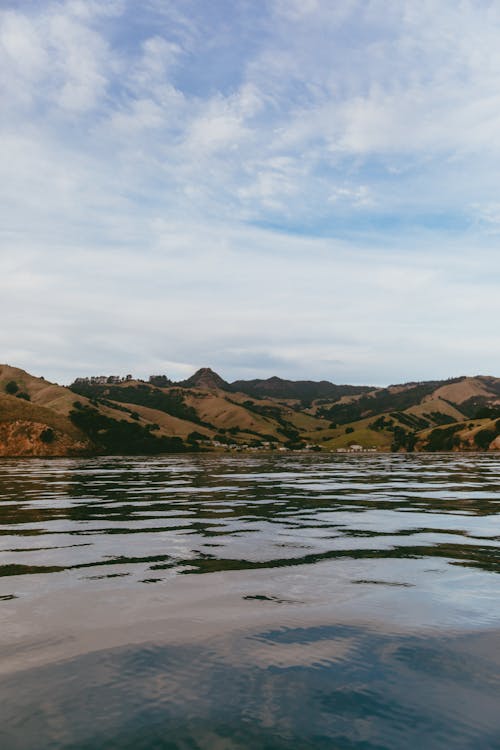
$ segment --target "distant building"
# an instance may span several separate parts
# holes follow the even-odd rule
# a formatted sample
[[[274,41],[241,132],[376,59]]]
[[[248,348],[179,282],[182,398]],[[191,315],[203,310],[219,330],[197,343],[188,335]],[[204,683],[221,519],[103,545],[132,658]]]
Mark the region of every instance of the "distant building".
[[[352,444],[347,447],[337,448],[336,451],[338,453],[349,453],[353,452],[356,453],[361,452],[365,452],[366,449],[362,446],[358,444]]]

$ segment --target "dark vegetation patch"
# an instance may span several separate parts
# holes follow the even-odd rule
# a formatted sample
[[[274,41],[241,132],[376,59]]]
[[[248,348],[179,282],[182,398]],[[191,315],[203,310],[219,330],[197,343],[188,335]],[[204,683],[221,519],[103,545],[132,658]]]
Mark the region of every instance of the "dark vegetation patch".
[[[477,416],[479,413],[483,412],[488,415],[489,409],[493,413],[491,418],[500,417],[500,407],[491,404],[491,402],[495,396],[500,397],[500,390],[497,384],[489,386],[492,391],[492,396],[474,396],[459,405],[459,409],[468,418],[482,418]]]
[[[203,434],[196,431],[192,431],[188,436],[187,438],[187,442],[194,445],[198,443],[200,441],[205,441],[209,439],[209,437]]]
[[[403,450],[409,452],[413,452],[416,442],[416,436],[414,432],[408,431],[399,426],[395,426],[394,429],[393,440],[391,444],[391,451],[396,452]]]
[[[483,406],[478,409],[474,417],[476,419],[500,419],[500,406]]]
[[[369,424],[368,427],[375,431],[385,430],[394,432],[397,426],[395,420],[414,431],[418,431],[426,428],[430,424],[428,420],[414,415],[401,412],[391,412],[390,418],[382,415]]]
[[[391,430],[393,429],[394,423],[393,419],[388,418],[382,415],[368,425],[368,428],[374,431]]]
[[[432,430],[427,439],[427,442],[424,446],[424,450],[432,452],[433,451],[447,451],[452,450],[460,445],[460,438],[456,433],[463,428],[463,424],[455,424],[448,427],[442,427]]]
[[[495,424],[494,428],[489,428],[478,431],[474,436],[474,442],[479,448],[483,450],[487,450],[490,444],[494,439],[500,435],[500,419]]]
[[[409,384],[406,390],[395,393],[385,389],[370,394],[363,395],[354,402],[346,404],[335,404],[330,407],[320,407],[317,414],[340,425],[358,420],[364,417],[374,416],[383,412],[400,412],[419,404],[426,395],[431,395],[438,387],[462,381],[462,377],[445,381],[430,381],[421,383]]]
[[[432,422],[438,425],[442,425],[454,423],[457,421],[454,417],[444,413],[435,411],[429,413],[425,413],[423,416]]]
[[[10,395],[14,395],[15,394],[19,391],[19,387],[17,383],[15,381],[11,380],[5,386],[5,392]]]
[[[393,437],[391,445],[391,451],[396,452],[403,450],[409,452],[413,452],[416,444],[416,437],[415,430],[423,429],[423,424],[427,426],[428,422],[419,418],[414,415],[409,415],[398,413],[391,413],[391,418],[381,416],[368,425],[371,430],[378,431],[386,430],[393,433]],[[395,423],[395,419],[407,426],[405,427]]]
[[[400,412],[392,412],[391,415],[393,418],[397,420],[404,425],[412,429],[418,431],[426,428],[430,426],[429,421],[425,418],[417,416],[417,415]]]
[[[149,376],[149,383],[153,386],[161,388],[168,387],[172,385],[172,381],[165,375],[158,375],[154,376]]]
[[[176,453],[188,450],[193,450],[194,446],[186,447],[181,439],[177,437],[156,436],[152,434],[154,425],[143,426],[135,422],[129,422],[125,420],[116,420],[102,414],[96,409],[90,406],[83,406],[75,401],[75,407],[70,413],[70,418],[74,425],[83,431],[92,441],[102,453],[113,455],[147,455],[163,453]]]
[[[21,391],[19,385],[13,379],[6,384],[4,389],[7,394],[15,396],[17,398],[28,401],[31,401],[31,397],[27,392]]]

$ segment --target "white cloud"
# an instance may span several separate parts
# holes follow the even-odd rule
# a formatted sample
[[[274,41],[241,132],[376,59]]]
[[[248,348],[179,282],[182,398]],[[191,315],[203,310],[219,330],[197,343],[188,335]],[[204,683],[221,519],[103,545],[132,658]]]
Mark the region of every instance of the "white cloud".
[[[1,82],[7,104],[56,107],[69,112],[83,112],[95,108],[106,92],[108,59],[108,48],[104,38],[85,21],[94,17],[91,12],[92,6],[87,4],[88,13],[74,16],[72,3],[65,5],[52,3],[45,12],[33,17],[9,10],[0,12],[0,51],[3,73]]]
[[[343,186],[334,188],[329,198],[330,203],[346,202],[353,205],[361,206],[371,206],[374,202],[370,189],[365,185],[361,185],[356,187],[347,187]]]
[[[0,89],[5,108],[30,105],[33,97],[33,87],[42,79],[49,62],[49,58],[43,42],[35,26],[25,17],[17,13],[7,11],[0,14]]]
[[[188,149],[197,153],[201,158],[221,149],[233,149],[238,146],[239,141],[245,137],[246,131],[240,118],[230,111],[224,104],[221,106],[214,102],[207,111],[194,121],[188,130],[187,143]]]
[[[55,61],[55,70],[60,78],[60,83],[54,92],[55,101],[63,110],[82,112],[94,108],[105,94],[108,81],[105,74],[106,68],[106,46],[99,36],[64,15],[56,15],[50,19],[49,28],[50,42],[57,50],[57,55]]]

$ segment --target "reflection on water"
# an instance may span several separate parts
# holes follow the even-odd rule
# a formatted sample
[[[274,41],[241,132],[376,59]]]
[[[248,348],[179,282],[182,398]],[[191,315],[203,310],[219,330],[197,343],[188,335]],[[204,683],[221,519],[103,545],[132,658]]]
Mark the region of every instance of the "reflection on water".
[[[500,461],[494,455],[390,456],[293,456],[188,456],[144,459],[10,460],[0,463],[0,743],[3,748],[195,748],[219,750],[234,748],[327,748],[375,750],[409,748],[499,748],[500,724],[497,707],[499,683]]]

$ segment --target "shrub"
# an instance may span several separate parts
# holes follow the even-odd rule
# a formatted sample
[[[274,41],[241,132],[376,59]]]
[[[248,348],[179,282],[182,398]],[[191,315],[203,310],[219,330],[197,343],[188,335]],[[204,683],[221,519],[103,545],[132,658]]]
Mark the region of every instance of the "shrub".
[[[165,375],[157,375],[155,376],[153,375],[149,377],[149,382],[150,384],[159,388],[171,386],[173,382]]]
[[[22,399],[28,401],[32,400],[31,399],[29,394],[25,392],[20,392],[16,394],[16,398]]]
[[[14,395],[19,389],[19,387],[16,382],[12,380],[7,383],[5,387],[5,392],[9,394],[10,395]]]
[[[373,430],[374,431],[378,431],[383,430],[386,426],[390,425],[388,420],[387,424],[384,416],[380,416],[375,420],[368,425],[369,429]]]
[[[40,439],[43,443],[48,444],[52,443],[55,439],[55,435],[54,430],[50,428],[47,428],[42,431],[40,435]]]
[[[188,434],[187,441],[191,443],[195,443],[200,440],[207,440],[206,436],[196,431],[194,431]]]

